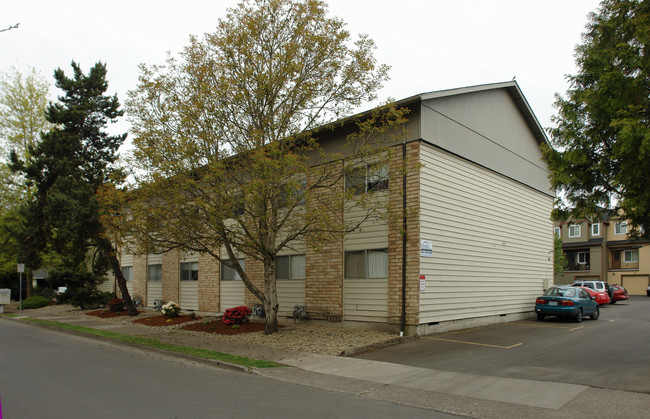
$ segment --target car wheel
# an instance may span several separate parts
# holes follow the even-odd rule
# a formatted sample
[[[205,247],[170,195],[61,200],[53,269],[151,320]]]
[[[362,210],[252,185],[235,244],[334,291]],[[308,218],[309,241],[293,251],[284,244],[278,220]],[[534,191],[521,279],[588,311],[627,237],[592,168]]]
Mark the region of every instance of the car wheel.
[[[615,304],[616,302],[617,301],[612,298],[610,302],[610,304]]]
[[[540,313],[537,313],[537,318],[539,321],[543,321],[545,317],[545,315]]]
[[[576,323],[580,323],[582,320],[582,309],[580,309],[574,318],[574,320]]]
[[[599,318],[600,312],[599,307],[596,307],[594,313],[589,317],[593,320],[597,320]]]

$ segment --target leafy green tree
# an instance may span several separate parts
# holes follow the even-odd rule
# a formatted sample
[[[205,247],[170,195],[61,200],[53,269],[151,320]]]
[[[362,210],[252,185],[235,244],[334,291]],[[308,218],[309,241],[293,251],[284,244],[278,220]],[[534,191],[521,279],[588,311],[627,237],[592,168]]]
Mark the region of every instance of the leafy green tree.
[[[604,0],[597,12],[590,15],[583,41],[576,49],[576,61],[579,69],[578,74],[569,76],[570,87],[564,98],[558,95],[555,105],[559,113],[554,119],[556,126],[551,132],[555,149],[545,148],[544,155],[550,167],[552,184],[559,192],[555,217],[566,219],[570,216],[577,219],[600,214],[603,207],[621,211],[636,226],[646,226],[642,233],[647,236],[650,232],[650,119],[650,2],[639,0]]]
[[[30,149],[36,146],[40,139],[40,134],[52,126],[46,121],[44,112],[47,105],[50,85],[33,67],[28,74],[24,76],[15,66],[0,74],[0,154],[0,218],[2,227],[0,229],[0,263],[6,271],[16,271],[16,262],[24,262],[28,259],[34,259],[27,256],[31,251],[28,243],[18,239],[26,233],[20,230],[24,223],[18,222],[24,209],[23,205],[30,198],[32,191],[26,184],[23,177],[11,171],[6,164],[9,152],[13,150],[23,159],[28,158]],[[26,272],[25,290],[28,297],[32,295],[32,269],[28,264]]]
[[[105,64],[97,63],[90,70],[88,75],[84,75],[79,65],[72,61],[73,78],[67,77],[61,68],[55,71],[56,86],[64,92],[57,103],[49,104],[46,113],[46,119],[55,126],[42,136],[41,142],[29,150],[29,158],[24,162],[16,152],[11,154],[12,168],[24,174],[34,189],[34,195],[28,205],[25,217],[28,224],[33,227],[32,236],[39,238],[31,244],[41,252],[51,249],[59,255],[62,265],[60,269],[69,280],[70,292],[81,305],[85,304],[84,299],[79,297],[79,289],[86,290],[86,294],[92,299],[95,287],[110,267],[116,276],[125,301],[131,314],[138,314],[133,306],[111,242],[105,235],[105,230],[99,218],[99,209],[96,197],[97,190],[112,176],[119,146],[126,140],[126,135],[108,135],[104,130],[107,124],[114,121],[123,114],[116,96],[104,95],[108,87]]]
[[[326,4],[322,1],[274,0],[253,0],[242,2],[218,23],[216,32],[200,38],[193,37],[178,59],[170,57],[166,66],[142,66],[139,85],[126,104],[134,130],[134,157],[131,164],[140,183],[127,197],[114,198],[126,204],[131,222],[127,233],[143,251],[165,251],[176,248],[208,254],[238,273],[248,290],[263,303],[266,314],[265,334],[277,333],[276,255],[283,250],[307,243],[314,246],[359,227],[365,218],[383,215],[370,194],[356,195],[342,187],[345,174],[351,172],[352,162],[360,166],[372,161],[375,177],[387,163],[388,152],[381,153],[382,141],[401,134],[405,111],[388,106],[356,123],[348,121],[348,147],[344,154],[327,152],[316,137],[330,135],[331,129],[314,130],[344,116],[365,101],[373,100],[387,75],[387,66],[377,64],[372,54],[375,44],[363,35],[353,42],[342,21],[328,16]],[[342,215],[345,203],[353,199],[368,210],[364,217],[346,221]],[[257,282],[238,261],[244,255],[263,267],[263,282]]]
[[[565,256],[562,245],[562,239],[556,235],[554,235],[554,277],[556,278],[564,272],[566,268],[567,264],[566,256]]]

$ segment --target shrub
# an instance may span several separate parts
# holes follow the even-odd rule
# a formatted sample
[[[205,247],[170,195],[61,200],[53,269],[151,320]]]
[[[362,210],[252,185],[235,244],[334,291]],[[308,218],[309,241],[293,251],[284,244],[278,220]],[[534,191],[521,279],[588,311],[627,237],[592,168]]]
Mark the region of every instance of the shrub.
[[[225,311],[222,317],[223,324],[230,325],[241,324],[248,321],[248,317],[251,313],[251,310],[246,306],[237,306],[239,307],[230,308]]]
[[[109,301],[107,305],[110,311],[117,312],[119,312],[125,310],[125,306],[124,301],[120,298],[114,298]]]
[[[37,295],[35,296],[29,297],[22,301],[22,309],[31,309],[40,308],[49,305],[52,299],[42,296]]]
[[[170,301],[162,306],[161,310],[161,314],[167,317],[178,317],[178,316],[180,312],[180,306],[175,303]]]

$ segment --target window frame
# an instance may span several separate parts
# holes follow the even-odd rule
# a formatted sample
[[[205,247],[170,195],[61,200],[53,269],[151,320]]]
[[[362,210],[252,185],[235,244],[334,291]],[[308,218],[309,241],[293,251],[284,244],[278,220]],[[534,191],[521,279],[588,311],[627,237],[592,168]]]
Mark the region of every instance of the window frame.
[[[626,221],[619,221],[615,223],[614,235],[625,235],[627,234],[627,230],[628,224]],[[624,226],[624,230],[623,232],[623,228]]]
[[[568,231],[568,237],[571,238],[577,238],[581,236],[581,225],[579,224],[569,224]],[[577,229],[577,234],[575,234],[576,229]],[[572,234],[572,230],[573,232],[574,234]]]
[[[389,263],[388,252],[388,248],[380,248],[376,249],[352,250],[344,252],[344,279],[388,279],[388,267]],[[369,272],[369,256],[370,252],[381,252],[386,254],[385,261],[385,266],[382,268],[386,275],[384,276],[368,276]],[[363,276],[348,276],[348,255],[354,254],[358,254],[363,252],[364,259]]]
[[[133,266],[131,265],[127,265],[129,266],[122,266],[121,268],[122,274],[126,282],[131,282],[133,279]],[[125,273],[128,272],[128,274]]]
[[[184,282],[199,281],[199,271],[198,262],[181,262],[180,264],[179,281]],[[190,272],[189,278],[184,278],[184,272]],[[189,265],[190,269],[188,270],[184,270],[184,265],[187,266]],[[192,269],[196,264],[196,270]]]
[[[353,167],[349,169],[345,176],[345,191],[352,191],[354,195],[360,195],[366,193],[370,193],[388,191],[389,187],[390,169],[388,163],[371,163],[360,166]]]
[[[280,255],[276,256],[276,280],[302,280],[306,279],[306,254],[294,254],[292,255]],[[288,266],[289,276],[288,278],[280,277],[278,276],[279,272],[278,265],[278,258],[287,258],[288,262]],[[303,264],[303,269],[300,276],[296,276],[294,272],[294,268],[293,259],[295,258],[299,258],[301,257],[304,259]]]
[[[162,281],[162,264],[148,264],[147,267],[147,282],[158,282]],[[159,270],[160,274],[159,278],[151,279],[152,275],[151,274],[152,268],[156,268],[156,270]]]
[[[595,223],[591,224],[591,235],[595,237],[597,237],[601,235],[600,230],[600,223]],[[595,230],[597,231],[594,231]]]
[[[554,233],[557,238],[561,238],[561,227],[554,227]]]
[[[230,263],[230,259],[226,259],[220,263],[220,281],[241,281],[241,278],[236,270],[226,265],[225,262]],[[245,272],[246,267],[245,266],[245,258],[237,258],[242,268]],[[231,278],[224,278],[226,272],[232,271],[234,276]]]
[[[639,253],[638,249],[630,249],[628,250],[623,250],[623,263],[638,263],[639,261]],[[632,255],[636,254],[636,259],[631,259],[633,258],[628,259],[627,254]]]

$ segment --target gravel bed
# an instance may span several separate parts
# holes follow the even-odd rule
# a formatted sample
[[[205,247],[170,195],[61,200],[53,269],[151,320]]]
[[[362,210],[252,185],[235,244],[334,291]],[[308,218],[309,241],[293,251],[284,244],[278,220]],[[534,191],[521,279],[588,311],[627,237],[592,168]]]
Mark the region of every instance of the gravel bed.
[[[273,360],[280,360],[285,357],[298,355],[302,353],[311,353],[329,355],[339,355],[345,353],[353,353],[361,348],[380,346],[396,341],[396,334],[367,330],[350,329],[338,324],[327,323],[322,321],[304,321],[295,323],[290,319],[280,319],[280,332],[270,335],[265,335],[261,332],[224,335],[182,330],[181,328],[189,323],[173,326],[153,327],[132,322],[133,318],[127,316],[108,319],[102,319],[86,315],[90,310],[82,310],[64,305],[59,305],[33,310],[23,310],[25,315],[30,316],[30,312],[38,312],[38,316],[60,316],[64,317],[77,316],[119,325],[128,326],[130,334],[157,339],[169,343],[215,350],[224,352]],[[141,312],[137,318],[160,315],[156,310],[139,308]],[[214,316],[204,316],[197,314],[201,319],[196,322],[214,319]]]

